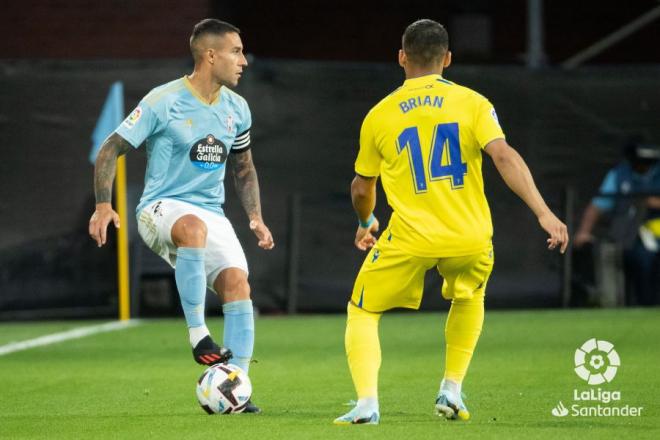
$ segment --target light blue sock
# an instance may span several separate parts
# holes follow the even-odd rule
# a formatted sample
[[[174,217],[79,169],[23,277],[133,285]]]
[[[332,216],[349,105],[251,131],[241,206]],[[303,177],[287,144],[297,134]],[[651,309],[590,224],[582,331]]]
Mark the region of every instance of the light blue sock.
[[[206,290],[206,277],[204,263],[204,248],[195,248],[181,247],[177,249],[177,258],[175,272],[175,279],[186,321],[189,328],[199,327],[205,325],[205,318],[204,314]]]
[[[242,300],[223,304],[224,324],[224,332],[223,345],[232,351],[233,357],[230,361],[230,363],[237,365],[247,373],[252,355],[254,346],[254,325],[253,306],[251,300]]]

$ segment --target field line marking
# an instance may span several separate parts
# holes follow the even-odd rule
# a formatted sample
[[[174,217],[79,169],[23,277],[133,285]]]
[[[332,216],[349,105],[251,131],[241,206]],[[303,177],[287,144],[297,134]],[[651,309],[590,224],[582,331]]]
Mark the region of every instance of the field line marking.
[[[120,330],[132,327],[140,324],[140,320],[130,320],[126,321],[115,321],[103,324],[91,326],[75,328],[70,330],[51,334],[27,340],[15,342],[0,346],[0,356],[41,346],[53,344],[68,340],[81,338],[101,333]]]

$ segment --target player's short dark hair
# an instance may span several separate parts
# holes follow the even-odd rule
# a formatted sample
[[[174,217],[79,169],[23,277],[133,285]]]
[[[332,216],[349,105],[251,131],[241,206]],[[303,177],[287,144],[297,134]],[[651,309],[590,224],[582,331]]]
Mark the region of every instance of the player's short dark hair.
[[[209,34],[221,36],[227,33],[235,33],[240,34],[239,28],[229,23],[216,19],[209,18],[199,21],[194,27],[190,39],[190,47],[193,58],[197,59],[198,55],[196,52],[195,42],[202,36]]]
[[[449,44],[449,36],[444,26],[436,21],[428,19],[420,19],[409,25],[404,32],[402,39],[402,46],[407,58],[417,65],[426,66],[439,62],[448,50]]]

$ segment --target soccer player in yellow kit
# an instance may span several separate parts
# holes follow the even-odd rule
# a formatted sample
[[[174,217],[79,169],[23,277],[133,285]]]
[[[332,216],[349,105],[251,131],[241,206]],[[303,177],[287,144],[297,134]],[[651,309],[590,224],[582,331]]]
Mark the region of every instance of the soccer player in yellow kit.
[[[537,189],[527,166],[519,154],[507,144],[493,107],[488,100],[474,91],[444,79],[441,72],[452,62],[445,27],[434,21],[425,19],[413,23],[405,29],[398,58],[407,78],[402,86],[374,106],[365,118],[361,128],[359,153],[355,165],[356,176],[351,185],[352,202],[359,219],[355,245],[362,250],[370,249],[357,277],[349,304],[345,340],[348,362],[358,397],[357,405],[350,412],[334,420],[336,424],[377,424],[380,418],[377,385],[381,357],[378,333],[379,320],[383,312],[398,307],[419,309],[425,272],[435,267],[443,278],[442,296],[452,302],[446,324],[446,366],[435,404],[437,415],[450,419],[468,420],[470,415],[461,397],[461,386],[482,328],[484,313],[484,293],[493,265],[492,224],[481,172],[482,150],[491,157],[505,182],[529,207],[537,217],[540,225],[549,235],[547,248],[564,252],[568,244],[567,228],[550,210]],[[380,227],[374,213],[377,176],[382,178],[382,184],[393,213],[387,228],[377,241],[374,235]]]

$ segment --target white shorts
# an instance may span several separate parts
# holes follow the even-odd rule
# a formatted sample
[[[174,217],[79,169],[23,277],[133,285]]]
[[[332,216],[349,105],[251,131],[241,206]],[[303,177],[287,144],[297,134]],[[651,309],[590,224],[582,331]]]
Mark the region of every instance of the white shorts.
[[[138,232],[148,247],[174,268],[176,264],[176,248],[171,237],[171,231],[175,222],[184,215],[194,215],[205,222],[207,229],[207,236],[205,258],[205,270],[207,277],[207,285],[212,291],[214,282],[221,271],[231,267],[238,268],[248,273],[247,261],[239,241],[231,224],[227,218],[221,215],[185,202],[169,199],[161,199],[150,204],[141,210],[138,216]]]

